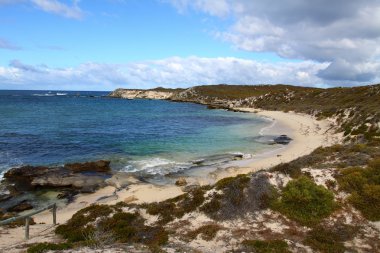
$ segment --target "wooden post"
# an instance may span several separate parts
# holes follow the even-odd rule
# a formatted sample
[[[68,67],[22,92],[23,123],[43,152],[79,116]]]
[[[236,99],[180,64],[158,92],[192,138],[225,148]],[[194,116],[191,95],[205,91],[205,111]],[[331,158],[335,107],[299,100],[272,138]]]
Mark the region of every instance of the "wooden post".
[[[25,220],[25,239],[28,240],[29,238],[29,231],[30,217],[26,217]]]
[[[56,225],[57,224],[56,219],[56,214],[57,208],[56,204],[54,204],[52,209],[53,213],[53,224]]]

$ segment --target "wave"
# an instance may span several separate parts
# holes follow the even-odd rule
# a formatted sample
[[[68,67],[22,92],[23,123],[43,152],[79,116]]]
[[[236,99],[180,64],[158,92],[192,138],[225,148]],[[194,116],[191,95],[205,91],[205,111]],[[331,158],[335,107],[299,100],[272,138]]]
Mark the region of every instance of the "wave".
[[[147,159],[139,160],[128,162],[131,163],[127,165],[121,170],[126,172],[143,174],[150,175],[166,175],[179,172],[189,168],[194,164],[190,163],[178,162],[158,157],[149,158]]]
[[[259,134],[261,136],[265,135],[265,132],[269,131],[271,129],[276,125],[277,121],[271,118],[267,117],[262,117],[266,120],[271,122],[272,123],[268,126],[266,126],[260,129]]]
[[[32,96],[41,96],[39,97],[49,96],[47,97],[55,96],[55,94],[49,93],[46,93],[42,94],[32,94]]]

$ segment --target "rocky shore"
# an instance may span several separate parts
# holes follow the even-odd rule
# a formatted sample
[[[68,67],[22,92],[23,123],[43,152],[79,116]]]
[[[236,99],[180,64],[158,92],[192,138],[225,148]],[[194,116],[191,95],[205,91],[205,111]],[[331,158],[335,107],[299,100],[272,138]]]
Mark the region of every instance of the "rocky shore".
[[[117,188],[125,187],[131,183],[139,181],[127,173],[120,173],[112,171],[110,165],[110,161],[99,160],[94,162],[76,163],[66,164],[62,166],[47,167],[45,166],[25,166],[11,169],[4,174],[4,178],[1,183],[0,200],[1,207],[0,212],[20,212],[34,208],[39,201],[39,197],[42,193],[51,192],[55,194],[52,197],[52,201],[60,199],[64,199],[69,203],[75,195],[82,193],[92,193],[101,188],[108,186],[113,186]]]

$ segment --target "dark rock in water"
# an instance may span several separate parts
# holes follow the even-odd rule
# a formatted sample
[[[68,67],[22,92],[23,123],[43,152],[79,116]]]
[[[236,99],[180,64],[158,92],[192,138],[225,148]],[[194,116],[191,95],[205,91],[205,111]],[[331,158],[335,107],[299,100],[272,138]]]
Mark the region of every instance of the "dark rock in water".
[[[66,164],[64,167],[75,173],[88,172],[103,172],[103,173],[112,171],[111,170],[110,165],[110,161],[107,161],[102,160],[94,162],[78,163]]]
[[[187,182],[185,178],[184,177],[180,177],[175,183],[176,186],[183,186],[187,185]]]
[[[7,209],[8,212],[22,212],[28,210],[33,209],[33,206],[27,201],[25,200],[21,202],[14,206]]]
[[[50,169],[48,167],[38,166],[25,166],[18,168],[14,168],[8,171],[4,174],[4,178],[8,181],[14,183],[15,183],[15,189],[18,191],[27,191],[32,189],[33,188],[31,184],[32,180],[37,177],[42,176],[49,172]]]
[[[38,188],[67,188],[84,192],[92,192],[98,188],[104,186],[104,182],[106,178],[110,177],[110,161],[100,161],[96,162],[78,163],[65,165],[64,167],[54,167],[30,166],[25,166],[18,168],[14,168],[8,171],[4,176],[5,180],[5,184],[11,185],[19,192],[32,191]]]
[[[274,142],[278,144],[285,144],[285,145],[290,143],[292,139],[293,138],[291,138],[286,135],[281,135],[279,136],[275,138],[274,137]]]
[[[57,199],[65,199],[70,203],[74,201],[75,195],[76,195],[80,192],[73,190],[69,190],[71,191],[66,190],[68,191],[64,191],[57,195]]]

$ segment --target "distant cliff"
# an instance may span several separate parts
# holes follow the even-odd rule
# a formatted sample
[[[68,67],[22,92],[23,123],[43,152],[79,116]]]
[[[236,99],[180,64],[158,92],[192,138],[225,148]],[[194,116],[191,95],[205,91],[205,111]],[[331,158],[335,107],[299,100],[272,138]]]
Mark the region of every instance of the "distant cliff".
[[[181,89],[167,89],[159,87],[160,88],[151,89],[147,90],[137,89],[125,89],[119,88],[112,92],[108,95],[110,97],[128,99],[159,99],[157,100],[169,99],[174,96],[174,94],[179,92],[183,90]]]
[[[208,105],[209,108],[213,108],[232,109],[242,107],[254,108],[268,110],[292,111],[309,114],[321,119],[326,118],[335,118],[338,130],[344,132],[346,137],[359,136],[368,140],[375,138],[380,140],[380,84],[367,86],[347,88],[332,88],[326,89],[305,87],[301,87],[286,85],[217,85],[197,86],[186,89],[171,89],[159,88],[148,90],[140,90],[118,89],[110,94],[111,97],[126,98],[131,99],[135,98],[162,99],[185,102],[190,102]]]

